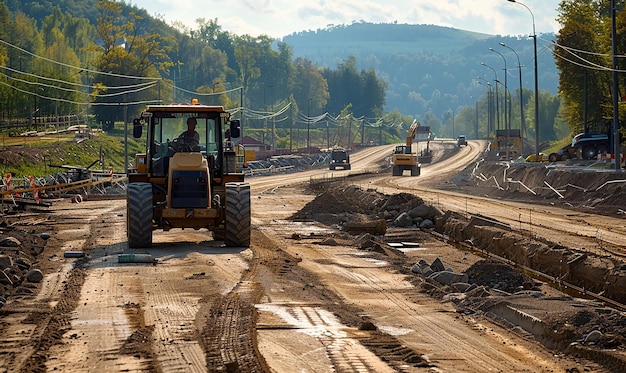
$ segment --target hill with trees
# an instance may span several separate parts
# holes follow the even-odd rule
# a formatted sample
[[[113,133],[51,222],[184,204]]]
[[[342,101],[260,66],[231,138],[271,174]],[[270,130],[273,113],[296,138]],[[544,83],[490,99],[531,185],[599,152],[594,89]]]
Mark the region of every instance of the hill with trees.
[[[347,56],[354,56],[358,68],[374,69],[387,83],[385,111],[396,110],[426,122],[440,134],[451,136],[450,126],[441,132],[441,124],[445,124],[465,108],[474,108],[477,102],[484,106],[487,91],[497,85],[503,106],[505,82],[511,97],[511,123],[520,123],[519,96],[519,77],[518,60],[521,65],[525,107],[534,94],[534,52],[532,39],[525,37],[490,35],[431,25],[375,24],[361,22],[346,26],[335,26],[320,30],[295,33],[281,39],[293,48],[294,55],[305,58],[322,67],[331,68]],[[558,71],[550,49],[554,34],[539,35],[538,54],[539,88],[546,95],[556,95],[559,82]],[[474,133],[473,122],[459,118],[459,128],[472,137],[485,136],[486,129],[480,129],[478,134]],[[554,122],[554,115],[545,121]],[[504,71],[505,63],[506,59],[506,78]],[[487,64],[492,70],[480,64]],[[500,83],[495,82],[496,77]]]
[[[90,112],[104,129],[135,114],[147,103],[185,101],[198,96],[203,103],[224,105],[241,118],[257,139],[269,139],[273,147],[286,147],[292,143],[290,128],[312,127],[313,139],[320,143],[327,125],[338,129],[331,143],[347,146],[347,140],[385,142],[402,139],[409,124],[416,118],[440,135],[464,132],[470,137],[488,136],[487,111],[488,92],[499,88],[499,102],[504,103],[504,82],[508,82],[510,123],[519,123],[518,53],[523,77],[523,106],[530,106],[534,97],[532,40],[525,37],[501,37],[430,25],[374,24],[363,22],[292,34],[280,40],[264,36],[234,35],[222,30],[217,19],[200,19],[193,28],[180,23],[171,25],[149,16],[144,10],[128,4],[103,0],[18,1],[8,0],[1,6],[0,61],[5,68],[1,77],[2,118],[22,118],[60,113]],[[554,123],[559,102],[551,98],[558,85],[558,74],[549,47],[554,35],[540,35],[539,82],[546,99],[545,122]],[[376,135],[366,139],[364,127],[373,128]],[[541,134],[548,140],[555,136],[553,130]]]

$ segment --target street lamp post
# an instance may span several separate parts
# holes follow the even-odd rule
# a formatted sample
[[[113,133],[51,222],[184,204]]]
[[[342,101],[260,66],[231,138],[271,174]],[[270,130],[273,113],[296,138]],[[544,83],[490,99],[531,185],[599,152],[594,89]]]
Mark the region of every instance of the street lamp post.
[[[489,82],[485,79],[481,77],[477,77],[477,79],[479,79],[484,80],[486,84],[488,87],[487,110],[487,137],[489,137],[491,129],[493,125],[493,99],[492,86],[490,82]],[[484,84],[479,81],[476,81],[480,84]]]
[[[507,149],[506,151],[507,161],[509,158],[510,138],[511,136],[510,129],[511,131],[510,115],[510,111],[508,107],[508,99],[509,95],[507,79],[507,75],[508,75],[506,59],[501,53],[496,51],[492,48],[489,48],[489,50],[501,56],[504,62],[504,127],[506,131],[507,135]]]
[[[272,115],[272,119],[274,118],[273,115],[273,104],[271,105],[272,109],[272,112],[268,112],[268,107],[266,104],[266,92],[267,88],[272,89],[273,89],[273,84],[267,85],[264,84],[263,89],[263,103],[264,107],[263,110],[265,111],[264,128],[263,137],[264,141],[263,141],[265,144],[265,136],[268,131],[267,124],[268,126],[267,120],[270,114]],[[275,149],[275,131],[273,130],[271,131],[272,135],[272,141],[271,145],[273,152]],[[272,95],[272,91],[270,91],[270,96]]]
[[[498,43],[504,47],[509,49],[514,52],[517,58],[518,63],[519,77],[519,84],[520,90],[519,88],[520,106],[520,128],[522,140],[521,144],[521,148],[520,150],[523,156],[523,144],[525,125],[523,97],[522,75],[520,59],[518,53],[514,49],[502,42]]]
[[[508,90],[507,81],[507,66],[505,57],[500,53],[496,51],[492,48],[489,48],[489,50],[495,53],[496,53],[502,57],[504,62],[504,127],[507,131],[507,136],[510,136],[510,133],[508,133],[510,130],[510,125],[507,120],[507,94]]]
[[[538,72],[537,49],[537,37],[535,27],[535,22],[534,15],[530,8],[524,4],[516,0],[506,0],[510,2],[519,4],[526,8],[529,12],[531,14],[533,26],[533,35],[532,35],[534,43],[534,69],[535,77],[534,75],[535,95],[535,161],[539,162],[539,101],[538,78]]]
[[[611,17],[612,21],[611,25],[612,33],[612,62],[613,102],[613,118],[612,133],[613,137],[612,141],[613,149],[610,150],[615,156],[615,171],[621,171],[620,136],[619,107],[619,100],[618,96],[619,92],[618,85],[617,47],[617,35],[616,2],[615,0],[611,0]]]
[[[450,115],[452,120],[452,137],[454,140],[455,136],[455,129],[454,127],[455,125],[454,121],[455,113],[454,109],[449,109],[449,110],[446,114],[446,115]]]
[[[495,75],[494,81],[496,82],[495,87],[495,92],[496,112],[496,120],[497,127],[498,131],[500,128],[500,124],[499,103],[499,98],[497,82],[498,82],[497,74],[494,68],[482,62],[480,64],[490,69],[494,72],[494,77]]]

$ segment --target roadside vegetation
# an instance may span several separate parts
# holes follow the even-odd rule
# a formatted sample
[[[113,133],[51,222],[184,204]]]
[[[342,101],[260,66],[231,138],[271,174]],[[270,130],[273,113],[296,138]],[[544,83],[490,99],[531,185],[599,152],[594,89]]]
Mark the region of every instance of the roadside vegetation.
[[[92,134],[91,138],[80,140],[76,138],[74,134],[70,134],[39,137],[23,137],[11,138],[3,137],[6,141],[0,150],[0,169],[3,176],[10,172],[14,178],[34,176],[43,177],[67,170],[64,166],[83,168],[89,167],[90,170],[108,170],[111,166],[116,174],[125,172],[124,158],[125,152],[123,127],[116,125],[115,129],[107,133],[101,132]],[[128,159],[133,165],[135,153],[144,151],[144,146],[141,140],[136,140],[129,136],[128,143]],[[10,142],[10,146],[5,145]]]

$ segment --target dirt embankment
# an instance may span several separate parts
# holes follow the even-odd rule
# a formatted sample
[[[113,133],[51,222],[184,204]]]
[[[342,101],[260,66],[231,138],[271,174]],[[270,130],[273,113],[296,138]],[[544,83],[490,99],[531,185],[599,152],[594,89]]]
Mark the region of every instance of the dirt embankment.
[[[585,165],[547,164],[526,162],[516,163],[482,162],[473,165],[447,183],[438,186],[444,189],[460,189],[474,195],[482,195],[509,200],[526,201],[534,203],[557,205],[575,210],[610,215],[623,215],[626,211],[626,173],[613,170],[610,163],[589,163]]]
[[[504,258],[521,266],[528,267],[553,277],[558,281],[565,281],[591,292],[601,294],[620,303],[626,303],[626,264],[623,260],[595,255],[559,245],[545,240],[530,239],[519,232],[510,231],[496,223],[474,216],[469,219],[458,214],[448,212],[444,215],[432,207],[425,210],[425,215],[419,219],[429,219],[436,223],[437,231],[461,242],[469,241],[476,247]],[[313,219],[329,225],[338,224],[345,225],[348,221],[361,220],[383,219],[397,225],[396,219],[404,212],[416,211],[416,207],[424,204],[423,199],[408,193],[387,195],[371,190],[364,190],[353,186],[332,188],[323,192],[304,209],[294,215],[294,219],[301,220]],[[544,167],[529,167],[515,170],[508,175],[516,174],[528,183],[537,184],[549,177],[553,183],[557,180],[562,182],[567,181],[564,175],[579,183],[587,179],[580,176],[549,171],[547,176]],[[568,198],[582,204],[586,201],[592,200],[599,204],[622,206],[618,197],[611,193],[599,192],[592,192],[595,196],[572,190]],[[601,173],[603,180],[589,181],[586,190],[592,191],[592,183],[614,188],[616,184],[606,184],[612,175]],[[498,172],[504,172],[505,167],[496,165],[480,171],[492,175]],[[495,193],[520,196],[520,193],[492,188]],[[603,193],[604,198],[597,197],[599,193]],[[543,198],[539,195],[533,198]]]
[[[502,199],[538,203],[570,209],[574,213],[590,213],[622,217],[626,211],[626,173],[610,170],[608,164],[600,164],[601,167],[568,167],[523,163],[519,164],[491,163],[485,162],[469,169],[455,180],[456,187],[476,195],[485,194]],[[474,217],[469,221],[458,214],[449,214],[438,222],[438,230],[451,236],[460,241],[470,240],[477,246],[520,265],[532,268],[551,276],[557,281],[565,281],[586,290],[603,295],[622,304],[626,304],[626,263],[623,256],[595,255],[584,248],[570,248],[559,245],[559,237],[549,240],[532,240],[517,233],[503,231],[489,222]]]
[[[519,267],[527,267],[551,276],[558,281],[566,281],[586,290],[597,293],[621,303],[626,303],[626,264],[620,260],[586,254],[545,241],[530,239],[479,219],[469,219],[454,213],[437,211],[433,206],[423,210],[433,212],[430,217],[436,224],[436,232],[461,243],[470,243],[485,256],[494,255],[503,258],[504,262],[484,260],[465,270],[467,286],[441,284],[429,277],[418,277],[409,268],[415,263],[402,263],[399,269],[411,277],[411,281],[422,290],[443,299],[449,294],[464,293],[448,299],[456,302],[461,313],[481,313],[530,335],[549,347],[585,356],[612,368],[623,369],[626,365],[623,353],[626,343],[626,319],[623,314],[598,302],[580,303],[569,296],[548,297],[540,291],[541,281],[530,279]],[[297,220],[314,220],[343,229],[355,220],[361,222],[384,219],[392,230],[402,213],[414,211],[424,204],[422,199],[414,195],[404,193],[388,195],[354,186],[336,186],[319,192],[316,198],[292,217]],[[545,309],[538,318],[521,311],[527,307],[532,310]],[[418,229],[424,218],[416,218],[408,229]],[[615,349],[622,352],[612,356],[608,349]]]

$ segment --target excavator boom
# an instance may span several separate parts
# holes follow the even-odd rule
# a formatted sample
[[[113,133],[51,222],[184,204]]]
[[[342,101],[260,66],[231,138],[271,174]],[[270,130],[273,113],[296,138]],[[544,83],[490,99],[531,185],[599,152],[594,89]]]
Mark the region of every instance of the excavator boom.
[[[420,123],[415,120],[414,120],[409,129],[407,132],[406,143],[407,146],[410,147],[412,146],[413,140],[415,137],[416,132],[420,125]]]

